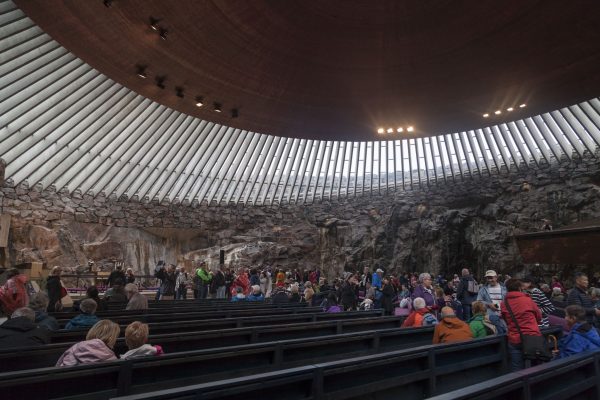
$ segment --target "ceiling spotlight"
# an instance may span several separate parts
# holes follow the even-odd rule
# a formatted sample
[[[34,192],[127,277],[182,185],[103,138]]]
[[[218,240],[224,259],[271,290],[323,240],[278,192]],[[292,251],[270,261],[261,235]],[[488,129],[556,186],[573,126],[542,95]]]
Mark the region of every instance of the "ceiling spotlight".
[[[152,30],[158,31],[160,28],[158,24],[161,21],[158,19],[156,19],[152,17],[150,17],[150,26]]]
[[[161,28],[159,32],[159,34],[161,38],[161,39],[166,40],[167,40],[168,30]]]
[[[141,65],[137,65],[136,68],[137,69],[136,74],[139,77],[143,79],[146,79],[148,75],[147,76],[146,68],[148,67]]]
[[[219,112],[219,114],[222,110],[222,105],[219,103],[215,102],[214,104],[213,102],[213,109],[215,112]]]
[[[176,87],[175,89],[177,97],[184,98],[184,89],[181,87]]]
[[[393,133],[394,131],[394,129],[392,128],[388,128],[387,131],[387,133]]]
[[[378,128],[377,131],[378,134],[384,134],[385,132],[384,128]]]
[[[104,0],[103,3],[105,6],[106,7],[108,8],[112,6],[112,0]]]
[[[483,118],[488,118],[489,117],[489,113],[485,113],[484,115],[483,113]]]
[[[414,131],[414,127],[413,126],[409,126],[408,128],[407,126],[407,132],[412,132]]]
[[[527,106],[526,105],[525,103],[522,104],[521,105],[520,103],[519,108],[523,108]]]
[[[506,111],[510,112],[514,110],[514,108],[512,107],[510,107],[506,109],[508,110]]]
[[[196,100],[196,104],[194,104],[198,107],[199,107],[203,106],[204,102],[203,104],[203,97],[201,96],[197,96],[195,100]]]
[[[501,110],[496,110],[495,113],[496,115],[500,115],[501,114]]]
[[[397,132],[400,133],[402,133],[404,131],[403,127],[399,127],[398,129],[397,127]]]
[[[160,89],[165,89],[165,85],[164,83],[166,79],[166,77],[164,76],[158,76],[155,78],[156,84]]]
[[[232,109],[231,112],[231,117],[234,118],[238,118],[239,114],[238,109]]]

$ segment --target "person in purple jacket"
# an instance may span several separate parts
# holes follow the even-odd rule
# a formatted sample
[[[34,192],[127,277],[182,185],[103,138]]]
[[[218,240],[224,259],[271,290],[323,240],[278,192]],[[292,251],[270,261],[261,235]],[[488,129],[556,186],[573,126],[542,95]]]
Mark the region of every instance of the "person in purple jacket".
[[[437,308],[434,289],[432,285],[432,276],[428,273],[421,273],[418,278],[419,283],[414,290],[411,296],[413,300],[419,297],[424,299],[427,307]]]

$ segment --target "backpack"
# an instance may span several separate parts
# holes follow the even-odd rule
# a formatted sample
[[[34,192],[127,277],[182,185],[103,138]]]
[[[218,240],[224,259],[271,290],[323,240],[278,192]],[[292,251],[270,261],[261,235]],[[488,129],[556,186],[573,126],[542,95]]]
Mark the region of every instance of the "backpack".
[[[467,292],[472,295],[478,294],[480,289],[480,285],[473,279],[471,279],[467,281]]]
[[[488,315],[485,315],[482,321],[483,325],[485,329],[486,333],[487,336],[492,335],[496,335],[497,333],[497,328],[495,324],[491,322]]]
[[[422,326],[428,326],[435,325],[439,322],[438,321],[435,317],[435,316],[430,313],[427,313],[423,315]]]

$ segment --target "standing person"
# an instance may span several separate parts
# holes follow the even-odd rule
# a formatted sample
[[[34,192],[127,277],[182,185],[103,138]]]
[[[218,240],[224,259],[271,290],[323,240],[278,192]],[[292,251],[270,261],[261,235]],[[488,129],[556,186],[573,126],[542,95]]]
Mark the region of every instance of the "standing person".
[[[235,277],[233,272],[231,268],[227,268],[224,274],[225,278],[225,288],[226,296],[229,300],[232,296],[232,290],[231,292],[232,287]],[[267,294],[268,298],[270,294],[270,289]]]
[[[176,293],[176,300],[186,300],[187,296],[188,283],[189,279],[189,274],[185,271],[185,267],[180,267],[176,279],[176,285],[175,289]]]
[[[212,280],[212,272],[209,271],[206,262],[201,262],[200,267],[198,270],[197,274],[200,279],[199,280],[200,289],[199,290],[199,299],[206,299],[208,295],[210,287],[210,284]]]
[[[18,309],[24,307],[26,307],[29,302],[29,297],[26,289],[27,277],[16,268],[12,268],[7,271],[7,281],[0,288],[0,305],[6,315],[10,315]]]
[[[538,325],[541,321],[542,315],[540,310],[530,297],[525,293],[521,292],[522,282],[517,279],[509,279],[506,284],[507,293],[501,307],[501,314],[507,324],[508,330],[508,348],[511,361],[510,367],[512,372],[520,370],[524,368],[524,361],[522,345],[522,335],[535,336],[542,336]]]
[[[379,268],[372,274],[371,283],[372,287],[376,288],[377,289],[381,289],[382,287],[382,282],[383,270]]]
[[[470,273],[469,269],[465,268],[461,272],[461,276],[457,286],[457,298],[463,306],[463,319],[466,321],[470,320],[472,315],[472,303],[477,300],[477,298],[479,291],[479,286],[477,282]]]
[[[226,278],[220,266],[216,270],[214,274],[212,279],[211,284],[216,294],[217,299],[226,299]]]
[[[107,286],[112,287],[117,280],[121,280],[120,281],[122,285],[126,281],[126,277],[125,274],[122,270],[122,264],[120,263],[115,263],[115,268],[116,269],[111,272],[107,281]]]
[[[46,283],[46,289],[49,299],[48,312],[60,311],[62,308],[61,300],[62,296],[62,285],[60,277],[62,272],[62,268],[58,266],[54,266],[51,271]]]
[[[163,264],[155,274],[156,277],[161,280],[161,284],[159,290],[160,295],[158,300],[173,300],[175,296],[175,289],[176,281],[175,266],[172,264],[170,264],[165,268]]]
[[[556,310],[555,306],[550,302],[540,289],[536,288],[536,279],[531,276],[527,276],[521,280],[522,284],[522,290],[529,295],[536,304],[540,310],[542,314],[542,319],[539,325],[540,328],[549,327],[550,325],[548,315],[549,315]]]
[[[500,305],[503,301],[506,295],[507,291],[506,287],[502,285],[498,282],[498,274],[493,270],[487,270],[485,276],[487,283],[480,288],[477,298],[477,301],[483,302],[486,306],[488,315],[492,315],[500,316]]]
[[[357,309],[357,298],[355,294],[354,285],[354,281],[350,275],[347,280],[343,283],[339,289],[337,294],[344,311],[351,311]]]
[[[237,287],[242,288],[244,296],[250,293],[250,286],[248,276],[245,271],[245,267],[239,267],[238,273],[233,282],[232,287],[233,291],[232,292],[232,296],[235,296],[237,293]]]
[[[126,284],[133,283],[134,283],[136,278],[131,267],[128,267],[126,271],[126,281],[125,279]]]
[[[381,302],[381,306],[384,311],[385,315],[393,315],[394,308],[393,307],[393,300],[395,293],[393,286],[387,278],[383,278],[382,284],[381,295],[382,293]]]
[[[568,305],[579,305],[585,310],[587,322],[594,325],[594,318],[600,316],[600,309],[595,309],[592,299],[588,296],[587,291],[589,283],[587,275],[583,273],[576,273],[575,278],[575,286],[569,291],[567,299]]]
[[[260,287],[260,278],[258,272],[259,271],[255,268],[252,268],[250,271],[250,285],[252,286],[259,285]]]
[[[263,271],[261,271],[259,276],[261,292],[264,294],[268,293],[267,292],[267,284],[268,280],[267,277],[267,273],[264,269]]]
[[[310,305],[312,305],[312,299],[315,293],[312,283],[310,281],[306,281],[308,282],[305,282],[303,296],[303,301],[309,304]]]
[[[433,281],[431,275],[428,273],[421,273],[418,278],[419,284],[415,288],[411,296],[413,300],[420,297],[420,298],[424,299],[427,307],[432,307],[437,310],[437,306],[434,291],[432,284]]]
[[[283,288],[285,285],[285,277],[286,277],[285,273],[282,269],[278,269],[276,275],[276,287],[281,288]]]

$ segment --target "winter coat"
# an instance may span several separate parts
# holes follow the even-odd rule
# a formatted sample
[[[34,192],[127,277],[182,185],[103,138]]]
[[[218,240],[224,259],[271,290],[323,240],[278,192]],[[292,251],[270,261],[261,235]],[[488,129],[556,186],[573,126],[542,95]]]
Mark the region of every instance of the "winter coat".
[[[71,319],[66,325],[65,328],[67,330],[74,330],[86,328],[89,328],[96,324],[100,319],[96,315],[84,314],[80,314]]]
[[[19,274],[7,280],[0,288],[0,305],[5,314],[9,316],[19,308],[27,306],[29,302],[29,297],[25,286],[28,279],[24,274]]]
[[[175,292],[176,276],[174,272],[172,273],[167,273],[165,269],[163,268],[156,272],[155,276],[161,280],[160,290],[160,294],[164,296],[174,296]]]
[[[125,285],[126,280],[125,273],[121,270],[115,270],[111,272],[107,281],[107,286],[111,287],[113,285],[117,282],[116,281],[120,280],[121,284],[121,285]]]
[[[417,310],[413,310],[403,323],[401,327],[418,327],[434,325],[438,323],[437,319],[435,317],[428,308],[424,308]]]
[[[393,312],[393,298],[395,294],[395,292],[391,284],[387,284],[381,291],[383,295],[381,299],[381,306],[384,311],[385,311],[386,315],[391,315]]]
[[[35,311],[35,323],[37,323],[40,328],[44,328],[52,331],[56,331],[60,329],[60,326],[57,320],[53,317],[48,315],[48,313],[41,311]]]
[[[77,343],[64,352],[57,362],[55,366],[73,366],[81,364],[86,364],[113,360],[117,359],[113,351],[107,347],[103,341],[99,339],[92,339]]]
[[[356,306],[357,300],[353,286],[349,282],[345,282],[342,286],[338,292],[338,297],[340,298],[340,302],[343,306],[347,308],[351,308]]]
[[[241,294],[237,294],[231,298],[231,302],[235,302],[246,301],[246,299],[245,295],[240,293]]]
[[[208,285],[212,279],[212,277],[213,277],[211,272],[207,271],[203,268],[199,268],[197,271],[197,275],[200,279],[200,283],[204,285]]]
[[[372,287],[380,288],[381,290],[382,284],[382,280],[378,273],[376,273],[376,272],[372,274]]]
[[[568,356],[577,354],[582,352],[595,350],[600,348],[600,336],[595,328],[591,324],[587,323],[576,323],[572,328],[568,335],[560,339],[559,346],[560,353],[559,354],[559,358],[563,358]]]
[[[51,335],[47,329],[37,327],[37,324],[25,317],[17,317],[5,321],[0,327],[0,349],[6,349],[20,347],[32,347],[50,343]]]
[[[128,359],[140,357],[161,355],[164,354],[162,347],[158,345],[153,346],[149,344],[145,344],[137,348],[130,350],[124,354],[119,357],[122,359]]]
[[[248,295],[246,298],[247,301],[264,301],[264,297],[262,293],[254,294],[255,293]]]
[[[588,323],[592,324],[595,316],[595,310],[594,305],[591,299],[584,290],[576,286],[570,290],[568,294],[567,301],[568,305],[578,305],[584,308],[586,314],[586,318]]]
[[[56,303],[61,300],[61,289],[62,287],[59,276],[52,275],[47,278],[46,286],[46,290],[49,298],[49,302],[47,310],[48,312],[52,312],[56,311],[55,307]]]
[[[521,343],[521,338],[516,326],[506,306],[505,301],[509,304],[517,321],[523,335],[542,336],[538,325],[542,317],[540,309],[526,293],[520,292],[509,292],[506,296],[501,308],[501,314],[508,327],[508,340],[510,344],[517,345]]]
[[[471,330],[473,337],[476,338],[486,337],[488,335],[485,326],[483,322],[484,318],[484,315],[480,314],[475,316],[469,321],[469,326]]]
[[[148,308],[148,300],[145,296],[140,293],[136,293],[132,295],[132,296],[129,300],[126,307],[126,310],[147,310]]]
[[[423,298],[425,301],[427,307],[432,307],[435,303],[436,305],[436,300],[435,300],[433,288],[429,290],[424,287],[423,285],[419,284],[414,290],[411,297],[412,299],[413,300],[419,297]]]
[[[473,334],[468,324],[453,315],[452,317],[444,317],[435,327],[432,344],[445,343],[449,343],[473,339]]]

